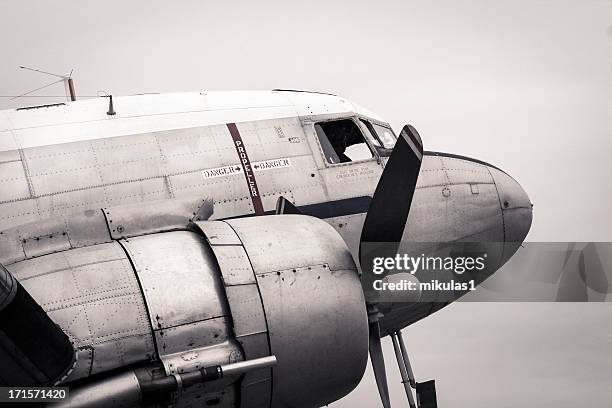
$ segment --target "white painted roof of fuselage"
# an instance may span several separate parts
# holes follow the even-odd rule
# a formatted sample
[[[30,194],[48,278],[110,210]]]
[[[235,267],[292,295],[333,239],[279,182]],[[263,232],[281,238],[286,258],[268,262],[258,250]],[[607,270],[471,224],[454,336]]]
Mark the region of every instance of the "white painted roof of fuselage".
[[[310,92],[273,90],[269,91],[222,91],[135,95],[112,97],[116,116],[107,115],[109,104],[108,98],[96,98],[68,102],[63,105],[25,109],[0,110],[0,151],[134,134],[228,123],[311,115],[355,113],[381,121],[384,119],[337,95]]]

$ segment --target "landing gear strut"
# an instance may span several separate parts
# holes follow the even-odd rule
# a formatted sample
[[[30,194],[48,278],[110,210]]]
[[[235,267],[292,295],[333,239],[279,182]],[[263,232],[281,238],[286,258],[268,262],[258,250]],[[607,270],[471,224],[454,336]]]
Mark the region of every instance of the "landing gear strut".
[[[435,385],[435,380],[432,380],[420,383],[416,383],[414,376],[406,350],[401,331],[391,332],[391,337],[400,373],[410,408],[417,408],[411,388],[415,388],[418,404],[418,408],[437,408],[437,403]]]

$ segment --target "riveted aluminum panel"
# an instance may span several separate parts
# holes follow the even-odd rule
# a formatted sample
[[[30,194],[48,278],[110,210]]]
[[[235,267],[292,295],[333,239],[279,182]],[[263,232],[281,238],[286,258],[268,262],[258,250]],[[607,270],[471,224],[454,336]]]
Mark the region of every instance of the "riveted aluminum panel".
[[[103,208],[103,212],[106,218],[112,238],[117,239],[171,230],[186,229],[191,221],[196,219],[200,220],[208,218],[212,213],[212,201],[197,197],[161,200],[142,203]]]
[[[324,220],[329,223],[344,240],[353,256],[353,259],[359,268],[359,252],[361,233],[365,219],[366,213],[359,213],[350,215],[328,218]]]
[[[211,247],[215,255],[218,263],[222,272],[222,278],[225,286],[243,285],[256,283],[254,274],[249,260],[244,248],[240,245],[215,245]]]
[[[94,208],[98,209],[104,207],[154,200],[158,200],[170,198],[166,183],[163,178],[153,178],[151,179],[141,180],[104,186],[97,184],[85,188],[74,190],[63,190],[39,196],[33,201],[37,208],[38,219],[49,217],[69,214]],[[77,174],[71,177],[78,177]]]
[[[244,358],[237,341],[231,335],[231,321],[229,309],[223,288],[220,271],[209,245],[201,235],[188,231],[174,231],[129,238],[120,241],[128,253],[136,270],[148,307],[150,320],[154,327],[154,334],[158,352],[168,374],[189,371],[204,366],[239,361]],[[229,377],[212,385],[196,385],[182,392],[175,406],[190,406],[194,404],[207,403],[228,407],[236,401],[234,378]]]
[[[264,310],[261,305],[261,300],[258,289],[257,284],[250,284],[246,285],[228,286],[225,288],[227,295],[228,301],[232,308],[232,316],[234,324],[234,331],[237,338],[258,333],[265,333],[267,329]]]
[[[490,168],[491,175],[494,178],[504,222],[504,242],[522,242],[525,238],[530,228],[532,220],[532,205],[529,198],[518,182],[505,173],[494,168]],[[515,251],[505,251],[510,257]]]
[[[203,125],[196,123],[182,129],[141,129],[142,133],[126,135],[122,137],[75,137],[68,143],[31,146],[23,150],[23,181],[32,180],[21,187],[28,187],[28,195],[18,198],[24,201],[24,205],[11,201],[9,207],[12,212],[3,223],[4,214],[0,214],[0,228],[86,209],[186,196],[215,196],[215,218],[230,217],[254,212],[243,173],[214,175],[217,169],[240,164],[225,121]],[[326,199],[326,194],[320,180],[299,120],[288,106],[285,117],[267,116],[261,111],[237,121],[245,112],[233,111],[226,121],[238,123],[245,145],[251,150],[253,164],[256,168],[258,161],[290,160],[289,166],[262,165],[254,170],[261,179],[260,194],[266,210],[272,210],[279,195],[284,195],[300,204]],[[17,132],[26,138],[31,131],[21,129]],[[114,131],[108,128],[105,136],[112,135]]]
[[[42,219],[50,217],[72,214],[91,209],[100,209],[106,205],[106,191],[104,187],[98,185],[94,185],[87,188],[74,190],[64,190],[60,188],[55,192],[44,195],[40,195],[33,200],[38,210],[38,219]],[[71,177],[79,177],[77,174]]]
[[[219,270],[212,252],[202,237],[194,233],[185,231],[174,231],[165,233],[141,236],[120,241],[128,253],[133,263],[143,290],[150,314],[151,324],[156,330],[229,315],[229,309],[226,303]]]
[[[424,156],[423,164],[427,167],[421,171],[407,223],[410,228],[405,229],[403,241],[443,242],[467,239],[499,242],[503,241],[503,223],[498,194],[487,166],[467,160],[437,156]],[[478,189],[478,194],[472,194],[474,184]],[[498,171],[492,168],[491,171]]]
[[[142,180],[134,180],[108,185],[104,187],[105,201],[108,206],[136,203],[154,200],[160,200],[172,198],[172,194],[164,177],[156,177]]]
[[[374,191],[383,170],[381,165],[374,159],[369,160],[338,164],[332,167],[327,167],[319,170],[322,179],[325,184],[330,200],[335,200],[363,196],[365,191],[369,194]]]
[[[296,205],[304,205],[316,202],[327,201],[327,197],[317,166],[310,152],[309,155],[290,157],[286,160],[291,164],[285,167],[273,168],[259,171],[255,169],[255,174],[261,196],[264,201],[264,210],[274,210],[278,196],[283,195],[287,198],[292,199]]]
[[[174,175],[168,177],[169,182],[172,186],[172,190],[175,197],[179,197],[195,195],[214,197],[214,218],[217,219],[245,214],[252,213],[253,209],[250,196],[248,193],[244,179],[244,175],[241,172],[234,175],[212,178],[213,179],[204,180],[202,171]]]
[[[261,120],[238,123],[238,128],[248,150],[251,161],[255,162],[285,157],[292,157],[310,155],[310,150],[306,142],[304,133],[299,118],[295,116],[293,117],[269,120]],[[264,170],[261,174],[267,173]]]
[[[21,260],[74,248],[108,242],[114,239],[180,229],[188,229],[190,222],[194,219],[207,219],[212,213],[212,201],[191,197],[190,198],[172,199],[148,202],[143,204],[133,204],[121,205],[58,217],[54,217],[8,229],[0,233],[0,261],[6,265]]]
[[[188,173],[198,173],[202,182],[206,182],[201,173],[201,169],[220,167],[238,163],[232,139],[228,137],[226,124],[157,132],[153,134],[159,147],[159,151],[166,160],[165,166],[168,174],[176,175]]]
[[[168,355],[176,353],[180,353],[188,350],[208,347],[225,341],[230,337],[231,331],[231,320],[228,315],[227,317],[219,317],[168,328],[155,330],[154,334],[160,355]]]
[[[213,246],[222,245],[242,245],[242,243],[230,225],[222,221],[211,221],[209,222],[197,222],[195,223],[204,234],[209,244]]]
[[[447,174],[451,184],[476,183],[491,184],[493,183],[493,179],[486,165],[470,161],[457,158],[440,156],[440,159]]]
[[[270,351],[265,313],[253,270],[248,256],[240,240],[233,229],[226,222],[216,221],[208,221],[195,223],[205,235],[214,253],[220,268],[229,305],[232,313],[233,331],[234,337],[241,344],[245,359],[251,359],[263,357],[270,355]],[[241,408],[266,408],[270,406],[272,386],[272,369],[265,369],[247,373],[243,378],[241,384]]]
[[[111,241],[105,218],[100,210],[89,210],[79,214],[63,217],[55,217],[11,228],[0,233],[0,261],[4,264],[9,264],[21,260],[79,247],[103,243]]]
[[[261,333],[248,334],[244,334],[236,338],[242,346],[245,353],[245,359],[252,359],[270,356],[270,350],[268,336],[268,332],[259,332]],[[259,370],[248,374],[250,376],[260,378],[267,378],[271,377],[271,371],[267,370]]]
[[[61,189],[63,191],[71,191],[104,184],[100,178],[96,164],[96,157],[88,142],[82,143],[75,143],[38,147],[23,150],[23,159],[26,164],[33,189],[36,196],[44,195],[56,192]]]
[[[89,143],[96,159],[95,164],[101,184],[109,185],[147,178],[162,177],[164,173],[164,159],[161,154],[154,133],[146,133],[120,138],[106,138],[90,141]]]
[[[120,246],[114,242],[65,251],[15,263],[8,267],[31,295],[70,338],[79,351],[76,367],[67,380],[72,381],[87,375],[107,371],[128,364],[151,360],[155,357],[153,338],[141,291],[130,263]]]
[[[271,353],[277,357],[278,365],[274,368],[273,395],[272,406],[278,407],[291,406],[322,406],[338,399],[350,392],[360,382],[366,366],[368,353],[368,338],[367,315],[361,286],[354,265],[351,269],[332,271],[325,265],[312,265],[307,267],[295,268],[257,276],[269,328]],[[341,248],[328,247],[329,254]]]
[[[79,214],[72,216],[64,216],[65,230],[61,233],[65,232],[73,248],[82,247],[111,241],[106,222],[101,210],[96,209],[86,210]]]
[[[226,221],[237,233],[244,245],[256,275],[263,274],[298,267],[320,264],[328,264],[332,270],[343,270],[350,269],[355,267],[352,257],[341,237],[334,230],[330,225],[315,218],[301,215],[273,215],[264,217],[258,217],[256,221],[245,218]],[[329,251],[333,248],[342,250]]]
[[[319,202],[327,198],[319,175],[318,170],[300,121],[296,116],[284,119],[264,120],[238,123],[237,125],[249,155],[257,182],[259,193],[265,211],[274,210],[278,197],[282,195],[298,205],[308,204],[314,202]]]
[[[59,232],[23,239],[23,250],[27,258],[30,258],[50,253],[62,251],[70,249],[71,246],[67,236],[58,231]]]
[[[30,198],[31,196],[23,165],[23,164],[19,159],[18,161],[0,162],[0,202],[10,201],[14,200]]]
[[[34,221],[40,219],[40,214],[34,199],[27,199],[29,200],[9,201],[0,202],[0,231],[22,224]]]
[[[174,195],[180,197],[187,195],[198,195],[214,197],[215,218],[219,218],[253,212],[251,201],[244,179],[244,175],[240,172],[227,172],[223,170],[239,165],[239,159],[227,126],[223,124],[214,126],[183,129],[156,133],[162,155],[166,158],[168,181]]]
[[[444,169],[444,164],[441,157],[425,155],[423,157],[421,167],[417,181],[416,189],[432,186],[443,186],[450,183],[447,172]]]

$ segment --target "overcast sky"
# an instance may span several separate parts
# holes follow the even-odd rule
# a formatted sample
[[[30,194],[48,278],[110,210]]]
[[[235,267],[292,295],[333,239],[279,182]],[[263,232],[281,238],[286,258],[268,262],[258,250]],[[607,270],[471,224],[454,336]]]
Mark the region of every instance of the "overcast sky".
[[[77,95],[90,96],[101,90],[118,95],[135,93],[240,89],[298,88],[338,93],[386,117],[396,130],[408,122],[419,130],[426,148],[477,157],[503,168],[520,182],[535,203],[530,241],[609,241],[612,234],[612,207],[612,1],[500,1],[288,2],[233,2],[211,1],[0,1],[0,95],[17,95],[50,82],[54,78],[18,69],[20,64],[62,74],[73,69]],[[612,328],[612,307],[608,304],[491,304],[466,303],[453,305],[404,331],[418,380],[436,378],[441,407],[549,407],[608,406],[612,397]],[[333,407],[375,407],[376,391],[370,371],[354,393]],[[391,348],[386,344],[394,406],[405,406]],[[0,109],[58,101],[52,98],[0,99]],[[63,87],[56,85],[39,94],[63,95]]]

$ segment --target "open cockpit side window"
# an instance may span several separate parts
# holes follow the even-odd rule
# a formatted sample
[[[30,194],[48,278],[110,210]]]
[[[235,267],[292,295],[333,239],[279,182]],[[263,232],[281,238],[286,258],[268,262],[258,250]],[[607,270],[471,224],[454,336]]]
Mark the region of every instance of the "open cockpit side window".
[[[316,123],[314,127],[325,156],[328,163],[333,164],[343,163],[364,160],[374,157],[373,153],[366,141],[358,125],[350,119],[343,119]]]

